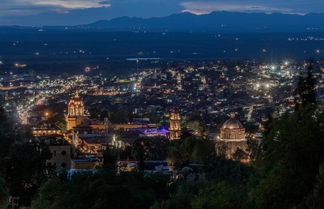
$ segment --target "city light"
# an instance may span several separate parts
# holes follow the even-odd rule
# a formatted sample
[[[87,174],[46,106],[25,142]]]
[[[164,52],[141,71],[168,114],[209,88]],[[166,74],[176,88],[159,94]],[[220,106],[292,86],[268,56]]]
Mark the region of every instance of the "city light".
[[[259,208],[300,208],[304,207],[323,208],[323,186],[324,134],[322,130],[324,108],[324,21],[324,9],[316,1],[296,0],[295,4],[287,1],[280,5],[276,2],[258,0],[245,2],[220,0],[162,1],[165,5],[157,5],[155,1],[111,0],[3,0],[0,30],[0,158],[0,208],[77,208],[81,209],[96,208],[132,209],[167,208]]]

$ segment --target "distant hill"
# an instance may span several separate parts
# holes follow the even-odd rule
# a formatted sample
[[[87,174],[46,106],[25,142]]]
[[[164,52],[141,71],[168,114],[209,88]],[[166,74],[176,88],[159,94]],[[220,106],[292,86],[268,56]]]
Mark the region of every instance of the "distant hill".
[[[312,13],[304,15],[275,13],[271,14],[259,13],[222,12],[211,12],[213,13],[202,15],[197,15],[190,13],[180,13],[164,17],[148,18],[124,17],[115,18],[110,20],[102,20],[89,24],[73,26],[53,26],[35,27],[13,26],[0,26],[0,33],[3,31],[25,31],[38,29],[57,30],[63,30],[67,29],[74,30],[118,32],[199,32],[252,33],[259,32],[263,33],[284,32],[324,32],[324,13]]]
[[[73,28],[84,29],[114,31],[137,31],[160,32],[295,32],[318,31],[324,31],[324,13],[315,14],[299,15],[275,13],[271,14],[257,13],[220,12],[219,12],[215,12],[205,15],[196,15],[189,13],[182,13],[160,18],[145,18],[122,17],[109,20],[102,20],[91,24],[76,26]]]

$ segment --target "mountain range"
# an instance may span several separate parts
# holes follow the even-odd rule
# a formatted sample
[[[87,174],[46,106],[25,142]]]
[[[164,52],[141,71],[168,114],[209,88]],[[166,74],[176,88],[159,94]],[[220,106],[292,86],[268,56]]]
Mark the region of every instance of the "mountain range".
[[[260,13],[219,12],[211,12],[213,13],[202,15],[197,15],[190,13],[180,13],[164,17],[148,18],[124,17],[115,18],[110,20],[102,20],[89,24],[73,26],[44,26],[43,29],[51,29],[55,30],[64,29],[85,30],[89,30],[113,32],[224,32],[247,33],[262,32],[266,33],[271,32],[324,32],[324,13],[312,13],[304,15],[275,13],[270,14]],[[27,27],[17,27],[21,29]]]
[[[213,13],[202,15],[197,15],[189,13],[184,13],[176,14],[165,17],[143,19],[145,18],[123,17],[117,18],[110,20],[103,20],[90,24],[76,26],[73,28],[112,31],[136,31],[159,32],[295,32],[318,31],[324,31],[324,13],[310,14],[303,15],[274,13],[273,14],[257,13],[220,12],[213,12]]]

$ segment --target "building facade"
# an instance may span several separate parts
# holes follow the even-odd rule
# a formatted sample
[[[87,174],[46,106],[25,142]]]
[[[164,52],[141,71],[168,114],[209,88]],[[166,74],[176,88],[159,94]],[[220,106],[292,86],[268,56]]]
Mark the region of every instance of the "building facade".
[[[245,136],[245,129],[239,120],[236,119],[236,115],[235,114],[231,114],[230,118],[226,121],[223,124],[220,129],[220,131],[217,137],[216,138],[216,153],[221,156],[224,156],[225,158],[239,161],[247,163],[250,161],[250,153],[246,137]]]
[[[172,109],[170,115],[170,120],[169,135],[169,139],[172,140],[177,140],[181,138],[181,128],[180,119],[181,119],[179,111],[176,109]]]
[[[76,127],[80,125],[84,122],[86,118],[84,104],[83,100],[82,100],[78,94],[75,95],[75,96],[71,98],[68,104],[68,111],[66,117],[67,131],[71,130]]]
[[[50,160],[47,161],[47,165],[52,167],[57,170],[64,169],[70,169],[71,167],[71,154],[72,156],[71,149],[71,145],[67,144],[51,144],[49,145],[49,149],[50,151],[52,156]]]

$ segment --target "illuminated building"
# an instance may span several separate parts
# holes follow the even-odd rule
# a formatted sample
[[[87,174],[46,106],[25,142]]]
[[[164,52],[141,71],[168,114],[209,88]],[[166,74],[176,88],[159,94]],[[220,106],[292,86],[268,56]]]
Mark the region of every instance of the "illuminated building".
[[[172,140],[176,140],[180,139],[181,135],[180,115],[179,111],[176,109],[172,109],[170,115],[170,121],[169,134],[170,132],[169,139]]]
[[[79,126],[80,125],[84,122],[86,118],[83,100],[82,100],[78,94],[75,95],[75,96],[71,98],[68,104],[68,112],[66,116],[67,130],[71,130],[75,127]]]
[[[63,135],[63,134],[62,130],[55,128],[57,129],[51,128],[33,128],[32,132],[33,136],[43,136],[58,135]]]
[[[224,123],[220,129],[220,140],[225,141],[244,141],[245,139],[245,129],[241,123],[241,122],[237,120],[235,115],[236,114],[232,113],[229,119]]]
[[[232,113],[229,119],[223,123],[222,127],[220,128],[220,132],[216,140],[216,150],[217,154],[225,157],[225,158],[239,161],[244,162],[249,162],[250,160],[249,155],[249,151],[246,137],[245,136],[245,129],[239,120],[237,120],[235,115],[236,114]]]

